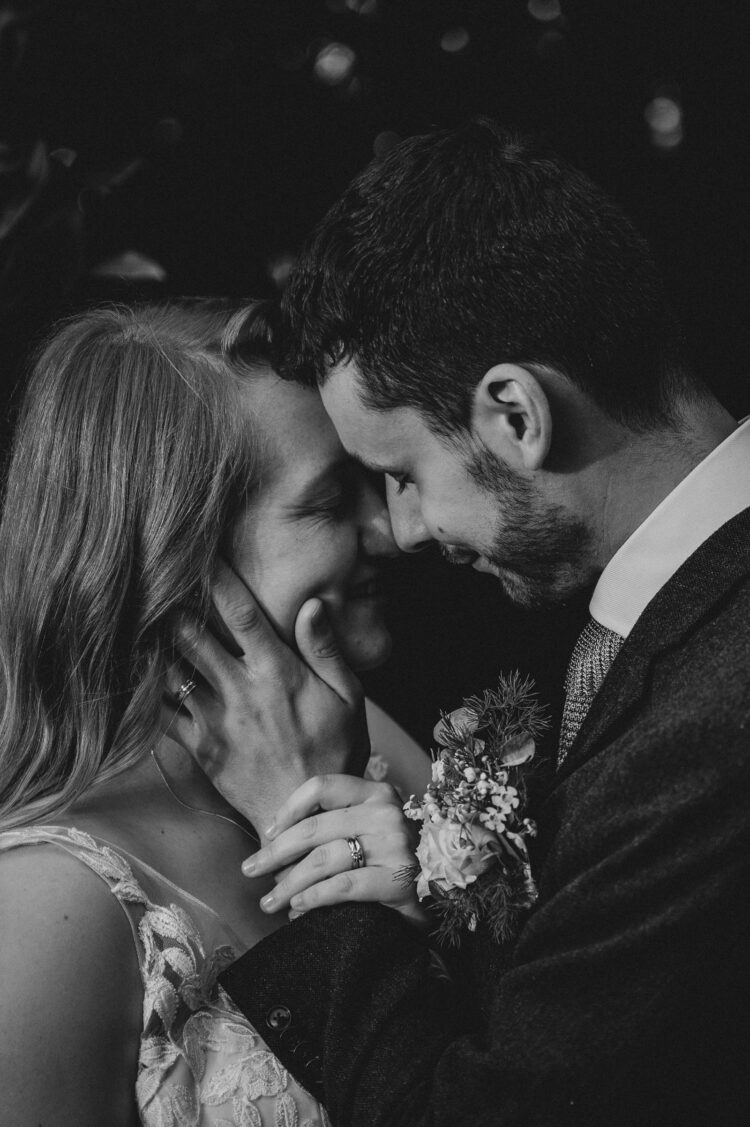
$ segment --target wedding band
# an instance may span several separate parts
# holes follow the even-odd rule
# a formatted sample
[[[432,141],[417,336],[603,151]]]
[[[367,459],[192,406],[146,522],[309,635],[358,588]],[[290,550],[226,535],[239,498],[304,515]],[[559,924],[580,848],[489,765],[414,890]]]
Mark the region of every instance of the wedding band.
[[[362,845],[357,837],[350,837],[345,839],[351,854],[351,868],[356,869],[364,867],[366,863],[364,851]]]
[[[189,679],[181,684],[176,694],[176,699],[178,704],[182,704],[187,698],[197,687],[197,683],[193,679]]]

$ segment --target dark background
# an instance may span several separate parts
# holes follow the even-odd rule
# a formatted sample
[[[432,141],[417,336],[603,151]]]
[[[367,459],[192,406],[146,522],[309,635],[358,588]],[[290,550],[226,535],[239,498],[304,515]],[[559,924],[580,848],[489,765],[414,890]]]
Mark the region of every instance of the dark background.
[[[484,112],[523,130],[539,133],[618,197],[651,240],[684,321],[695,363],[723,401],[740,416],[750,410],[746,376],[750,354],[750,253],[747,152],[749,100],[747,4],[666,0],[254,0],[56,0],[0,2],[0,347],[3,381],[3,441],[7,447],[23,353],[52,315],[96,298],[157,293],[223,293],[256,296],[279,291],[304,235],[358,169],[400,137]],[[535,673],[542,696],[559,708],[561,675],[586,603],[527,615],[506,605],[493,580],[421,558],[398,567],[392,579],[395,653],[388,668],[366,678],[369,688],[425,743],[438,710],[491,683],[501,666]]]

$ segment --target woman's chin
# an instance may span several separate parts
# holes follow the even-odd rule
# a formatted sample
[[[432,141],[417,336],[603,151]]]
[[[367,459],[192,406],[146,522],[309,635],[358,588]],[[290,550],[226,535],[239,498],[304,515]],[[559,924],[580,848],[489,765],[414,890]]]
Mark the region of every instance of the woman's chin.
[[[338,638],[342,654],[347,663],[354,672],[363,672],[376,668],[385,663],[391,654],[392,646],[391,635],[382,624],[365,633],[355,636],[350,635]]]

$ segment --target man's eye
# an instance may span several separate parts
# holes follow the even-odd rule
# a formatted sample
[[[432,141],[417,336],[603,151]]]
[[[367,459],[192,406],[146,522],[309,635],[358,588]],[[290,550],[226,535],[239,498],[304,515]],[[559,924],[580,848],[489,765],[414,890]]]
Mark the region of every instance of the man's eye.
[[[411,484],[410,480],[404,475],[389,474],[388,476],[395,482],[396,488],[396,494],[400,496],[405,490],[408,485]]]

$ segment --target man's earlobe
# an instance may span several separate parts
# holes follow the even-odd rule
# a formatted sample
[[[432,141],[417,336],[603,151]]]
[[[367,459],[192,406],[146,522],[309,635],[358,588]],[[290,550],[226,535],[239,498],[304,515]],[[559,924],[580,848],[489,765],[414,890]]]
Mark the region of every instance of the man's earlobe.
[[[501,364],[495,366],[486,373],[475,390],[472,418],[473,430],[486,446],[510,465],[532,471],[541,468],[547,458],[551,444],[552,422],[549,400],[542,385],[534,373],[521,366],[513,364]]]

